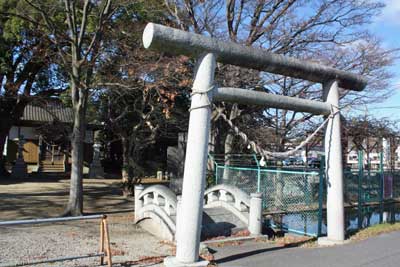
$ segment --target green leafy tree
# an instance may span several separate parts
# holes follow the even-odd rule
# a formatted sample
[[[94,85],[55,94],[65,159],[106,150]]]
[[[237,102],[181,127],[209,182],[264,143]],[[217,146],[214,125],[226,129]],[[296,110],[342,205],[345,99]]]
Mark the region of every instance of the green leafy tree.
[[[36,101],[38,105],[42,100],[51,95],[59,93],[63,88],[62,80],[51,79],[56,71],[56,66],[51,65],[50,60],[55,48],[46,38],[42,38],[43,20],[38,16],[34,17],[30,17],[26,14],[35,10],[32,7],[23,1],[1,0],[0,3],[0,117],[1,121],[0,126],[0,151],[4,150],[6,138],[12,126],[18,122],[23,113],[25,107],[29,102]],[[0,153],[0,176],[8,175],[4,167],[5,160],[2,153]]]
[[[56,64],[67,77],[74,114],[71,143],[72,149],[71,156],[72,160],[70,193],[65,215],[81,215],[83,211],[83,188],[82,184],[83,172],[83,143],[86,127],[86,113],[89,94],[92,87],[96,67],[103,53],[102,40],[107,31],[112,29],[112,23],[119,14],[122,2],[109,0],[99,1],[81,1],[69,0],[59,1],[38,1],[24,0],[23,3],[30,8],[28,10],[20,8],[15,11],[14,17],[23,18],[30,28],[40,26],[38,35],[53,47],[52,63]]]

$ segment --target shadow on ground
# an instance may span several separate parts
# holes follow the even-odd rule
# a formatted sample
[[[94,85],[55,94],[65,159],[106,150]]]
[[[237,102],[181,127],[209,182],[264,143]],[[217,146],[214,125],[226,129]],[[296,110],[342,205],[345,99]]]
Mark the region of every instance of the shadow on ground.
[[[50,177],[48,176],[41,179],[38,177],[30,177],[24,180],[18,179],[13,180],[11,178],[0,180],[0,220],[9,220],[33,218],[56,217],[62,214],[68,200],[70,183],[69,179],[64,179],[64,177]],[[129,198],[123,197],[119,182],[119,180],[84,179],[84,213],[94,214],[95,213],[114,213],[122,211],[133,211],[133,199]]]
[[[219,246],[211,246],[211,252],[215,257],[215,264],[228,264],[235,261],[242,259],[251,257],[256,255],[274,251],[296,247],[302,246],[304,244],[311,241],[309,239],[308,240],[294,241],[290,243],[284,244],[278,242],[258,240],[245,241],[241,243],[235,245]]]

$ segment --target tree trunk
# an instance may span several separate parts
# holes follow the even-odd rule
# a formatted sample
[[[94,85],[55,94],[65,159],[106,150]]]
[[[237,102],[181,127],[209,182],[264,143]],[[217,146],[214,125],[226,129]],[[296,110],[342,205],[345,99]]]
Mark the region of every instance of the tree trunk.
[[[367,170],[369,171],[371,166],[370,165],[370,150],[369,141],[369,137],[368,135],[366,138],[366,148],[367,152],[366,150],[367,158]],[[369,135],[369,133],[367,134]]]
[[[129,138],[123,137],[121,137],[122,143],[122,148],[123,152],[122,155],[123,159],[122,174],[122,182],[125,183],[129,182]]]
[[[212,125],[211,128],[209,135],[209,140],[208,151],[211,155],[215,154],[216,136],[216,129],[215,125]],[[214,172],[215,168],[214,163],[211,158],[208,158],[207,165],[207,171],[209,171]]]
[[[139,144],[140,140],[135,139],[135,134],[132,134],[130,138],[131,146],[129,150],[130,151],[129,164],[130,169],[129,169],[132,173],[131,172],[131,176],[137,178],[135,179],[140,179],[144,174],[144,172],[142,168],[138,162],[140,162],[141,157],[141,153],[143,150],[143,143]]]
[[[71,167],[70,190],[69,199],[68,204],[64,213],[64,216],[79,216],[83,214],[83,183],[82,185],[83,177],[84,146],[84,142],[86,127],[86,117],[85,119],[86,111],[85,109],[86,105],[86,99],[80,99],[79,103],[74,107],[74,121],[71,144],[72,149],[71,158],[72,162]],[[84,95],[85,93],[81,94]]]
[[[233,149],[234,134],[231,129],[229,129],[224,144],[225,162],[225,166],[229,166],[231,162],[231,156]],[[233,104],[231,110],[229,118],[231,121],[235,119],[239,116],[241,111],[239,109],[237,104]],[[230,177],[230,173],[229,169],[225,168],[224,170],[223,177],[223,183],[229,182],[228,181]]]
[[[5,169],[5,165],[6,159],[3,155],[3,153],[5,146],[6,139],[10,129],[10,127],[3,127],[3,125],[2,124],[0,131],[0,177],[8,177],[9,175],[8,171]]]
[[[228,168],[226,167],[230,166],[231,162],[231,155],[233,148],[233,144],[234,136],[232,132],[230,131],[229,131],[225,139],[224,146],[224,151],[225,155],[224,164],[225,166],[223,174],[223,183],[227,183],[229,182],[230,172]]]

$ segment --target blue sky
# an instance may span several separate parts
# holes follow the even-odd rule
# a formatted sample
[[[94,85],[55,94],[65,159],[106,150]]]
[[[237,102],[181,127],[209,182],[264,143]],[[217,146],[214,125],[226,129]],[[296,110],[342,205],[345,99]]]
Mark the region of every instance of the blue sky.
[[[385,0],[386,7],[383,9],[382,13],[374,22],[370,27],[370,30],[378,36],[383,42],[385,47],[390,48],[400,48],[400,0]],[[400,120],[400,61],[398,59],[390,69],[396,74],[391,84],[395,91],[394,95],[382,103],[368,105],[369,113],[376,117],[389,117],[392,119]],[[393,106],[398,106],[399,108],[383,109],[381,107],[391,107]]]

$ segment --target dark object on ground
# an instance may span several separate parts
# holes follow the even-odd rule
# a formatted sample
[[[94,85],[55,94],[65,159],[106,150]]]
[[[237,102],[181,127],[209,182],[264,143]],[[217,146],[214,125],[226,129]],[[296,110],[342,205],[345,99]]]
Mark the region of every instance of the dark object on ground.
[[[267,235],[269,240],[275,240],[276,237],[284,237],[285,233],[284,231],[280,230],[275,230],[269,226],[263,225],[262,229],[262,233],[263,235]]]

